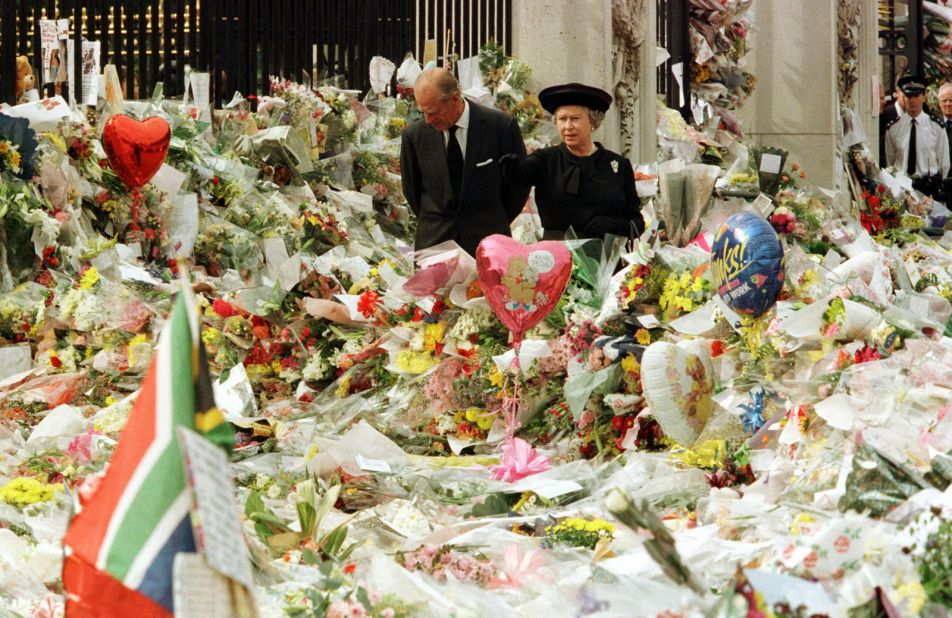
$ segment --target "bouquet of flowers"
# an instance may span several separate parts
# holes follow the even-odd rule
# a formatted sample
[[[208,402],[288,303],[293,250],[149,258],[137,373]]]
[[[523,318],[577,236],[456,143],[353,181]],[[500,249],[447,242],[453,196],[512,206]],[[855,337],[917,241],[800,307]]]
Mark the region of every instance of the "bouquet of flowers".
[[[222,219],[211,217],[201,226],[195,242],[194,255],[196,263],[205,267],[212,276],[221,276],[225,270],[233,269],[246,276],[261,266],[263,258],[255,235]]]
[[[664,321],[670,321],[685,313],[689,313],[700,307],[709,300],[713,292],[713,288],[710,278],[709,270],[702,267],[692,272],[686,271],[671,274],[664,282],[663,291],[659,299],[659,304]]]
[[[738,109],[749,96],[757,84],[755,77],[743,69],[748,48],[747,41],[751,24],[747,13],[752,0],[692,0],[689,4],[690,17],[689,33],[694,61],[691,71],[692,92],[696,92],[705,100],[718,107],[729,110]]]
[[[437,581],[444,582],[451,576],[459,582],[471,582],[486,587],[498,578],[499,573],[488,558],[478,553],[468,553],[465,548],[448,545],[437,546],[428,544],[412,551],[395,553],[395,561],[410,571],[420,571],[434,577]]]
[[[328,128],[327,133],[327,150],[331,152],[340,152],[350,145],[357,143],[358,119],[354,106],[356,102],[352,95],[333,87],[324,87],[317,89],[318,96],[330,107],[325,122]]]

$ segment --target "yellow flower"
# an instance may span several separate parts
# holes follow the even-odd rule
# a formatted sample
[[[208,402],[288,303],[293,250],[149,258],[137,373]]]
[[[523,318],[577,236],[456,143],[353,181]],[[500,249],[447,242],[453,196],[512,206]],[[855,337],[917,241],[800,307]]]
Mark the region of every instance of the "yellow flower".
[[[905,604],[911,615],[919,615],[920,611],[927,601],[928,596],[920,581],[912,579],[908,581],[900,584],[896,588],[897,604]]]
[[[90,290],[99,282],[100,278],[98,271],[95,267],[89,267],[83,274],[80,280],[79,288],[85,290]]]
[[[436,362],[431,352],[421,351],[405,350],[398,355],[395,364],[400,371],[415,374],[420,374],[430,369]]]
[[[704,280],[700,277],[695,277],[691,285],[691,291],[696,293],[703,292],[703,286]]]
[[[221,331],[215,328],[207,328],[201,332],[201,336],[203,343],[207,346],[211,346],[217,344],[220,340],[222,336]]]
[[[804,531],[802,527],[806,525],[811,525],[816,523],[816,519],[811,515],[805,512],[800,512],[794,519],[791,525],[790,530],[792,535],[797,536],[801,535]]]
[[[623,358],[621,362],[621,366],[624,371],[628,373],[634,374],[640,372],[640,365],[636,357],[632,354],[628,354]]]
[[[726,449],[724,440],[708,440],[690,449],[670,454],[673,458],[680,461],[687,466],[701,468],[707,468],[709,469],[718,467],[723,459]]]
[[[437,344],[442,342],[446,329],[446,324],[441,321],[434,324],[427,324],[424,328],[424,349],[428,351],[434,351]]]
[[[0,140],[0,155],[5,154],[9,149],[9,142],[8,142],[4,140]]]
[[[46,484],[29,477],[18,477],[0,487],[0,497],[3,501],[18,507],[26,506],[32,504],[49,501],[54,498],[54,492],[62,489],[62,484]]]
[[[144,334],[139,334],[127,343],[127,354],[130,365],[135,365],[135,348],[140,345],[149,342],[148,337]]]
[[[335,397],[340,398],[344,398],[349,395],[350,385],[350,376],[344,376],[340,381],[337,388],[334,393]]]
[[[494,386],[498,388],[502,388],[504,381],[504,376],[499,370],[497,366],[493,365],[488,376],[489,382]]]
[[[637,342],[641,345],[648,345],[651,343],[651,339],[650,332],[646,329],[643,328],[638,330],[635,334],[635,338]]]

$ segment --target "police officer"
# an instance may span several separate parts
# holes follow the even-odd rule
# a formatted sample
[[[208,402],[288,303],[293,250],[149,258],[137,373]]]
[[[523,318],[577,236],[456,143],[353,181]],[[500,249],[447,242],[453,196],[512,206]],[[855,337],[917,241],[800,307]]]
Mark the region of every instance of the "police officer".
[[[913,180],[913,188],[929,196],[938,196],[941,190],[942,180],[948,175],[950,168],[949,141],[943,126],[922,111],[925,101],[925,82],[919,77],[910,75],[900,79],[898,84],[905,97],[905,110],[887,127],[885,143],[887,165],[894,166]]]

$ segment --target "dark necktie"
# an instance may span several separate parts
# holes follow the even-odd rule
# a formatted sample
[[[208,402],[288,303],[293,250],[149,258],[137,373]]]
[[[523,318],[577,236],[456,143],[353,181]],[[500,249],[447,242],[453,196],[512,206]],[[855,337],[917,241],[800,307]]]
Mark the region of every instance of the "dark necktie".
[[[908,148],[906,173],[910,177],[914,176],[916,172],[917,162],[917,121],[913,118],[911,121],[910,134]]]
[[[460,202],[462,177],[463,173],[463,156],[461,148],[456,136],[456,131],[458,127],[454,125],[449,130],[449,137],[447,145],[447,162],[453,193],[453,201],[454,205],[458,206]]]

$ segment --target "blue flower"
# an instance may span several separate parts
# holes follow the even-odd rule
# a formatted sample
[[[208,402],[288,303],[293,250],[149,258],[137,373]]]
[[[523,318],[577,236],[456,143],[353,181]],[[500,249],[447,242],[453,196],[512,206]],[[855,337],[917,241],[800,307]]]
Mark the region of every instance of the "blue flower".
[[[752,403],[748,404],[739,404],[744,411],[740,416],[744,430],[754,434],[766,423],[763,415],[765,399],[765,393],[763,388],[751,389]]]

